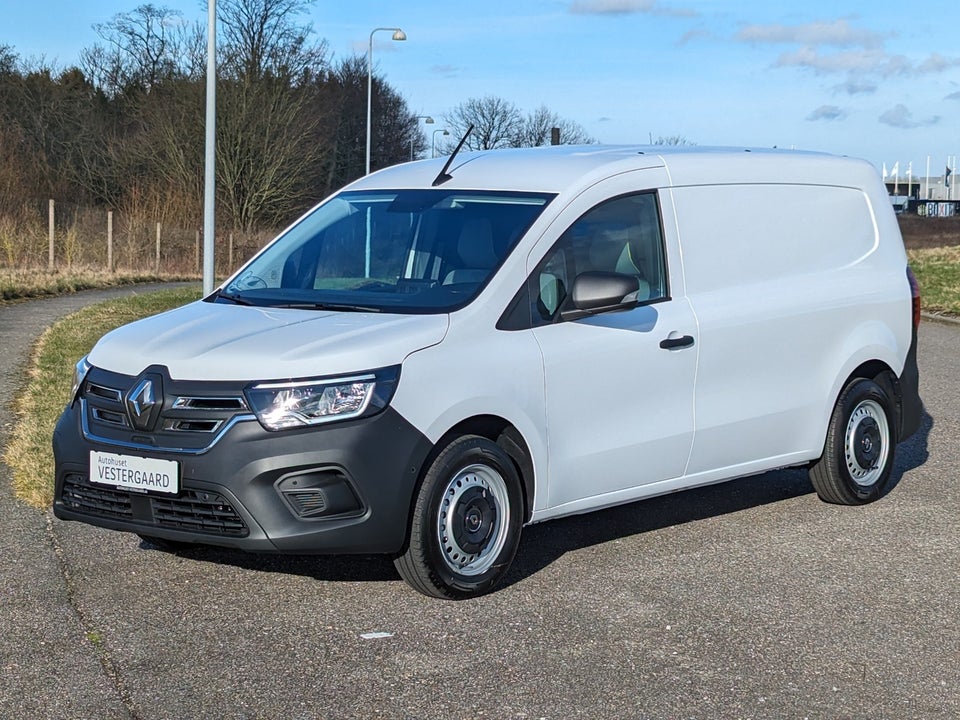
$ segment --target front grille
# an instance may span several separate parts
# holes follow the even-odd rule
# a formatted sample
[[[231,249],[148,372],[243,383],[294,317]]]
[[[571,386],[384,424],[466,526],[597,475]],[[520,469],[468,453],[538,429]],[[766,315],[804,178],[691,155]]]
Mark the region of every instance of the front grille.
[[[170,379],[165,368],[154,366],[137,377],[125,375],[93,367],[81,388],[80,394],[84,434],[89,440],[118,446],[196,454],[206,452],[238,421],[254,419],[244,399],[242,383],[226,382],[195,382]],[[147,377],[152,384],[153,398],[159,407],[142,411],[141,398],[129,398],[129,394],[138,392]],[[130,416],[136,410],[137,417]]]
[[[70,474],[65,477],[62,499],[65,506],[74,511],[90,515],[105,517],[125,519],[132,519],[133,515],[129,493],[121,492],[108,488],[103,488],[87,483],[82,475]]]
[[[240,411],[248,409],[246,403],[243,397],[177,397],[173,404],[174,409],[217,410]]]
[[[249,533],[246,525],[226,499],[217,493],[192,490],[186,490],[182,497],[173,499],[151,497],[155,521],[158,526],[172,528],[201,533],[209,533],[230,536],[245,536]]]
[[[141,524],[180,530],[196,533],[234,537],[245,537],[250,533],[243,520],[229,501],[223,496],[217,493],[186,488],[180,497],[169,498],[143,495],[107,487],[101,487],[90,483],[84,475],[70,474],[65,477],[62,500],[67,509],[89,516],[127,520]]]

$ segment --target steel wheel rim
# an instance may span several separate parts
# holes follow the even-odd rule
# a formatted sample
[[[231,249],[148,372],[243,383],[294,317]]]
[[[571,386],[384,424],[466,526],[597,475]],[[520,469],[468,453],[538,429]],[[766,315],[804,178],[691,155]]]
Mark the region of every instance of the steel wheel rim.
[[[498,559],[506,543],[510,519],[510,506],[506,483],[500,473],[491,467],[483,464],[473,464],[457,472],[445,486],[438,511],[437,538],[443,559],[449,569],[464,576],[476,576],[488,571]]]
[[[847,423],[844,442],[846,468],[852,480],[861,487],[868,487],[874,484],[883,473],[889,454],[889,425],[886,414],[880,404],[873,400],[864,400],[855,407]]]

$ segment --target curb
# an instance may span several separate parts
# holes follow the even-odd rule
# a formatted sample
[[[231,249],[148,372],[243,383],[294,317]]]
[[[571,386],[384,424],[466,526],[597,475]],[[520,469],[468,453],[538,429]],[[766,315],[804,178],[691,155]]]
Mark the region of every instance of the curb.
[[[960,326],[960,318],[954,316],[921,311],[921,319],[947,325]]]

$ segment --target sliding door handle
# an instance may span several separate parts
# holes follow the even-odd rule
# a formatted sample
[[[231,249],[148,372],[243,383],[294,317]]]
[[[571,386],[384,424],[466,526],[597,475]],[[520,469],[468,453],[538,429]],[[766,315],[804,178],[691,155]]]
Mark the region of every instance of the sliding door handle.
[[[675,337],[670,337],[661,341],[660,344],[660,348],[668,350],[680,349],[693,346],[695,341],[693,336],[687,335]]]

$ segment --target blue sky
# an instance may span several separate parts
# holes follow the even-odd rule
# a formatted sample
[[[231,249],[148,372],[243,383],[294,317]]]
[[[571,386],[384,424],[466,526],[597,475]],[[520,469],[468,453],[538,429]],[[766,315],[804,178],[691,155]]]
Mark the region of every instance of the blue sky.
[[[383,26],[404,28],[408,42],[392,42],[388,32],[375,34],[374,61],[378,71],[406,98],[412,111],[437,119],[425,132],[443,128],[442,115],[467,98],[497,94],[527,112],[541,105],[581,124],[590,135],[605,143],[647,142],[651,137],[680,135],[700,145],[772,146],[819,150],[865,158],[880,167],[898,162],[901,178],[911,162],[914,176],[925,175],[927,155],[931,155],[931,175],[940,175],[948,156],[960,155],[960,1],[932,0],[919,4],[850,0],[803,2],[679,0],[495,0],[462,4],[432,0],[405,3],[380,0],[319,1],[302,17],[327,44],[334,58],[366,51],[370,30]],[[43,59],[59,68],[75,63],[80,49],[99,42],[93,26],[142,3],[119,0],[0,0],[0,44],[11,45],[22,58]],[[206,23],[206,0],[154,0],[154,4],[181,11],[185,20]]]

